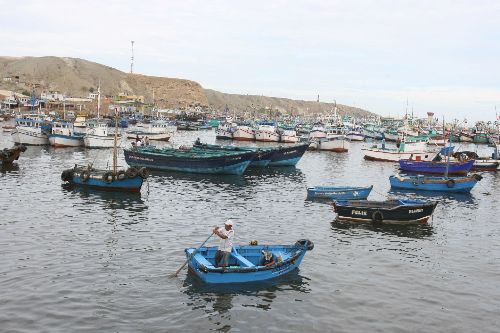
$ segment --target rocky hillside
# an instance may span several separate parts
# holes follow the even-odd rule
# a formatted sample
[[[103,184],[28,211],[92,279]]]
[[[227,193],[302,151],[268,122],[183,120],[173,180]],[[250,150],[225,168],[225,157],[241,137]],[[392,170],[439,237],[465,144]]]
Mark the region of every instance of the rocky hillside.
[[[227,94],[203,88],[200,84],[189,80],[141,75],[125,73],[111,67],[81,59],[54,57],[0,57],[0,89],[12,90],[18,92],[29,92],[34,88],[38,94],[44,91],[57,91],[73,97],[87,97],[90,92],[96,91],[100,81],[102,94],[109,96],[115,96],[122,93],[129,95],[143,95],[147,104],[154,102],[161,108],[184,108],[197,105],[214,109],[223,110],[227,105],[231,111],[242,112],[264,112],[271,109],[298,115],[326,112],[332,110],[334,104],[295,100],[283,98],[248,95]],[[339,113],[360,116],[372,114],[361,109],[338,104]]]

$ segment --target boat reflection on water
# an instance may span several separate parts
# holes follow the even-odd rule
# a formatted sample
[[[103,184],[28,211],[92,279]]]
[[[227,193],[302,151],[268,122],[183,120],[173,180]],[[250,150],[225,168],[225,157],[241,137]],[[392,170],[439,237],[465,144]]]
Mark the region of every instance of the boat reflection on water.
[[[419,191],[399,189],[392,189],[387,193],[391,196],[399,198],[405,198],[413,200],[422,200],[426,201],[430,200],[437,201],[441,204],[447,204],[458,203],[470,205],[472,208],[476,206],[476,201],[472,193],[449,193],[445,192],[425,191]]]
[[[62,184],[61,187],[66,194],[73,196],[79,196],[85,202],[93,204],[101,204],[104,210],[110,210],[114,211],[119,210],[128,211],[128,216],[132,217],[148,209],[148,204],[143,200],[140,192],[136,193],[130,192],[118,192],[95,190],[90,188],[75,186],[70,185],[72,184]],[[138,223],[138,219],[127,219],[128,224],[133,224]]]
[[[192,173],[187,173],[172,171],[167,171],[151,170],[150,175],[151,178],[155,178],[154,181],[164,185],[170,185],[174,181],[184,181],[194,185],[204,183],[219,185],[232,185],[242,187],[249,185],[245,178],[241,175],[202,174]]]
[[[433,235],[433,226],[429,224],[385,224],[365,223],[342,221],[335,219],[331,224],[332,230],[338,234],[344,234],[348,233],[352,235],[352,233],[369,232],[374,232],[401,237],[420,239],[427,238]]]
[[[188,274],[182,286],[181,291],[190,299],[185,303],[193,310],[201,310],[209,316],[209,323],[217,326],[209,330],[228,332],[231,328],[231,310],[233,307],[233,299],[238,298],[234,301],[238,306],[251,307],[262,310],[267,311],[271,310],[273,302],[279,294],[288,293],[296,293],[305,294],[310,293],[311,289],[309,285],[309,280],[299,274],[299,269],[279,278],[268,281],[262,281],[258,283],[253,283],[217,285],[203,283],[202,281],[192,274]]]
[[[285,178],[291,180],[295,182],[301,182],[305,181],[305,176],[303,172],[298,168],[294,166],[270,166],[272,167],[258,168],[248,168],[244,175],[246,178],[253,179],[281,178]]]

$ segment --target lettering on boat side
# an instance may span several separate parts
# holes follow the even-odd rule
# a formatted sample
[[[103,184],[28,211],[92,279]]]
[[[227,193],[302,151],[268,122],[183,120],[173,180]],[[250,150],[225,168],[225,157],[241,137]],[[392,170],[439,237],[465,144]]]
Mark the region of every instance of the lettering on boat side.
[[[150,161],[152,162],[153,160],[154,159],[142,157],[136,156],[131,155],[130,158],[132,159],[139,160]]]
[[[294,153],[298,152],[296,151],[298,150],[293,150],[291,151],[285,152],[282,154],[287,155]]]
[[[423,209],[412,209],[414,210],[409,210],[409,213],[412,214],[420,213],[424,211]]]
[[[367,216],[367,211],[352,210],[351,214],[354,215],[358,215]]]

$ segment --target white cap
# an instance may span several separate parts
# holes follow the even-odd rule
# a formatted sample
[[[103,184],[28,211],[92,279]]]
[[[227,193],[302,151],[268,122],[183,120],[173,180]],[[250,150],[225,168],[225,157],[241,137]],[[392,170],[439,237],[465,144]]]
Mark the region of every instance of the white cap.
[[[232,226],[233,224],[233,223],[229,218],[227,221],[226,219],[225,225]]]

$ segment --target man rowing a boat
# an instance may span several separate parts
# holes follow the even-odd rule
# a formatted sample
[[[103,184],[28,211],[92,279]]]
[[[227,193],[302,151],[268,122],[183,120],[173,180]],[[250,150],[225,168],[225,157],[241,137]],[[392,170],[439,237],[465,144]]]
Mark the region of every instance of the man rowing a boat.
[[[228,266],[229,257],[231,253],[233,244],[234,232],[232,228],[233,224],[231,220],[227,220],[224,225],[224,227],[215,227],[212,232],[221,239],[220,244],[215,256],[216,266],[224,267]]]

